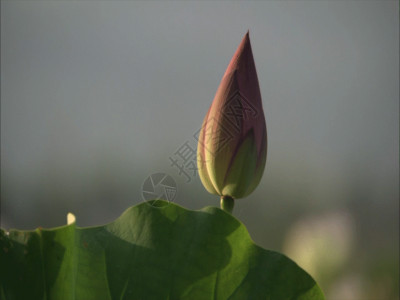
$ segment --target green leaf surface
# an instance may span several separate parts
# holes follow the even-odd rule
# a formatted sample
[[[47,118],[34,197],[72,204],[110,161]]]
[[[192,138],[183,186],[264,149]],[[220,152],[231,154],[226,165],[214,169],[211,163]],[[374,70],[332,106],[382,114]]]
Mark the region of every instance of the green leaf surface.
[[[207,207],[198,211],[187,210],[175,204],[157,200],[157,207],[144,203],[127,209],[117,220],[104,226],[80,228],[73,224],[51,229],[37,229],[33,231],[23,231],[13,230],[8,233],[0,230],[0,299],[42,299],[107,300],[136,299],[140,300],[155,299],[219,299],[266,299],[270,300],[289,299],[324,299],[322,292],[313,279],[303,270],[287,257],[279,253],[263,249],[253,243],[244,225],[232,216],[216,207]]]

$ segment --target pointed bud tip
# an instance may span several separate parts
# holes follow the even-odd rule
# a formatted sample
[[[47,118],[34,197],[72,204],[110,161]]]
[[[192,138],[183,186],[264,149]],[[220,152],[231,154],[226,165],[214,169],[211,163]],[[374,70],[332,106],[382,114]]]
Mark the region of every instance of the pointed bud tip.
[[[243,39],[244,40],[247,42],[251,41],[250,40],[249,35],[249,31],[248,29]]]

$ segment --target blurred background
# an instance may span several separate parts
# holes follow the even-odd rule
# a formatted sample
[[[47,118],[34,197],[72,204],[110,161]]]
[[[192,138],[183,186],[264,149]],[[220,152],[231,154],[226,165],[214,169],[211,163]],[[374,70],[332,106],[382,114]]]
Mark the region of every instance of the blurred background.
[[[195,173],[190,173],[190,179],[170,163],[176,152],[185,144],[196,150],[195,134],[199,129],[228,63],[248,28],[261,89],[269,139],[267,165],[261,184],[252,195],[237,202],[234,215],[246,225],[254,241],[265,248],[283,252],[314,276],[330,300],[371,300],[398,299],[399,275],[399,1],[319,1],[214,2],[42,1],[1,1],[1,228],[27,229],[64,225],[68,211],[76,214],[78,226],[99,225],[115,220],[127,207],[143,202],[142,185],[151,174],[161,172],[173,177],[177,187],[176,203],[191,209],[220,205],[217,197],[207,193]]]

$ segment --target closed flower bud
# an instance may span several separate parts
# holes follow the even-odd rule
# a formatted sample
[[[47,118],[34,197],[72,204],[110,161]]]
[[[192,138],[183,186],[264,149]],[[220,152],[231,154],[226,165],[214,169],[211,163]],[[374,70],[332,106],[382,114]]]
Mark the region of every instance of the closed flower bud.
[[[212,103],[206,115],[198,137],[198,169],[201,180],[205,188],[211,193],[219,195],[223,198],[236,199],[246,197],[256,188],[260,181],[265,167],[267,148],[267,141],[266,126],[258,80],[249,38],[248,31],[235,53],[222,79]]]

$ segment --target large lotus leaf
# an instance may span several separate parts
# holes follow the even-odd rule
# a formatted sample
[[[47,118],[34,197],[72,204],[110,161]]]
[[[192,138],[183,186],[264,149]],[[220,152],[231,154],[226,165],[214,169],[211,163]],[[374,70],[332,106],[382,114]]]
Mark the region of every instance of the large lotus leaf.
[[[116,221],[103,226],[84,228],[77,227],[73,224],[52,229],[38,229],[34,231],[23,231],[13,230],[6,234],[2,229],[0,233],[0,299],[47,299],[106,300],[135,299],[142,300],[153,299],[188,299],[192,300],[211,299],[268,299],[272,300],[289,299],[324,299],[321,290],[312,278],[292,261],[283,255],[276,252],[265,250],[253,243],[244,225],[228,213],[214,207],[207,207],[198,211],[191,211],[174,204],[158,201],[156,206],[145,203],[129,208]]]

